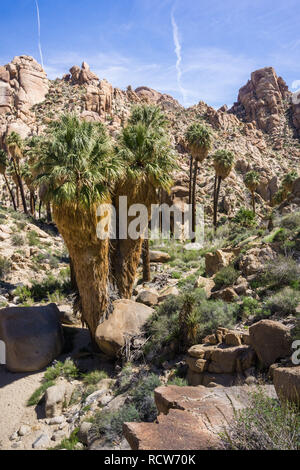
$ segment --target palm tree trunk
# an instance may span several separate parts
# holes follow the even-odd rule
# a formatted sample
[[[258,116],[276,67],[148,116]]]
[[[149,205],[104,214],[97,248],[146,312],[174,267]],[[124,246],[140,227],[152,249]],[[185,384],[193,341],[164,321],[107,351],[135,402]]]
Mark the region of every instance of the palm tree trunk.
[[[15,212],[17,209],[17,208],[14,195],[12,190],[9,184],[9,182],[6,175],[4,173],[3,177],[4,175],[5,182],[8,190],[11,197],[11,198]]]
[[[31,189],[30,191],[30,211],[32,216],[34,217],[35,215],[35,200],[34,193]]]
[[[143,238],[139,237],[136,241],[128,237],[127,239],[118,239],[113,244],[114,250],[111,258],[112,270],[112,281],[117,289],[120,298],[131,299],[133,288],[136,277],[137,270],[140,260],[142,249]],[[151,213],[151,205],[158,201],[155,190],[151,184],[146,183],[140,184],[136,181],[129,180],[122,183],[116,192],[115,199],[115,206],[118,220],[119,214],[119,197],[127,194],[128,207],[133,204],[144,203],[148,210],[148,218],[150,221]],[[128,217],[128,225],[135,218],[133,217]]]
[[[19,197],[19,189],[18,185],[15,186],[16,194],[16,200],[17,208],[19,209],[20,204]]]
[[[13,157],[12,159],[14,169],[18,183],[18,184],[20,191],[22,202],[23,207],[25,215],[26,214],[28,214],[27,206],[26,201],[23,184],[22,179],[19,172],[19,169]]]
[[[253,213],[256,214],[255,199],[255,195],[254,191],[250,192],[252,193],[252,203]]]
[[[192,202],[192,189],[193,171],[193,158],[194,157],[190,156],[190,162],[189,179],[189,206]]]
[[[216,201],[217,185],[217,175],[215,174],[214,182],[213,199],[213,224],[215,228],[216,208]]]
[[[144,239],[142,250],[143,270],[143,282],[148,282],[151,280],[150,265],[150,256],[149,243],[149,239]]]
[[[69,258],[70,270],[70,275],[71,287],[72,291],[79,293],[78,287],[76,279],[75,269],[74,268],[74,264],[71,257]]]
[[[50,203],[47,203],[46,206],[47,218],[47,222],[50,223],[52,222],[51,207]]]
[[[192,230],[194,234],[195,234],[196,231],[196,196],[197,178],[198,166],[198,162],[199,161],[195,160],[194,165],[193,183],[192,190]],[[195,235],[194,235],[191,241],[193,243],[194,243],[196,239],[196,235]]]
[[[41,200],[40,200],[39,204],[39,208],[38,213],[39,211],[39,220],[41,218],[41,214],[42,204],[43,204]]]
[[[97,238],[96,228],[97,228],[96,208],[84,211],[74,207],[65,207],[55,205],[53,208],[53,215],[59,231],[64,240],[72,260],[81,301],[82,313],[83,321],[87,324],[91,334],[92,339],[95,343],[95,335],[97,327],[105,318],[107,312],[108,302],[108,283],[109,265],[108,260],[109,244],[109,240],[101,240]]]
[[[218,208],[218,204],[220,189],[222,177],[221,179],[220,175],[217,179],[216,195],[215,202],[214,219],[214,228],[215,232],[217,228],[217,220]]]

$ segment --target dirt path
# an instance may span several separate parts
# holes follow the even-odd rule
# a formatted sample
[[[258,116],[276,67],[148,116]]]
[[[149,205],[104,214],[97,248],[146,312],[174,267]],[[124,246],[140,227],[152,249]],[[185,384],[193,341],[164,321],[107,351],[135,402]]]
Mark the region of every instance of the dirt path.
[[[31,427],[37,423],[37,413],[35,407],[26,407],[26,402],[33,392],[40,386],[40,382],[43,376],[44,371],[36,373],[21,374],[8,372],[4,366],[0,366],[0,405],[1,409],[0,416],[0,449],[11,449],[13,442],[8,439],[13,433],[19,429],[20,425],[25,424]]]

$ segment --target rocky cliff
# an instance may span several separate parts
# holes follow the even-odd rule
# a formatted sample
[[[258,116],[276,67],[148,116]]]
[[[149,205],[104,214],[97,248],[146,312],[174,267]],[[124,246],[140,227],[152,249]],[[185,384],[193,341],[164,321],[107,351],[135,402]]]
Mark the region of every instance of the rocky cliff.
[[[237,103],[228,111],[226,106],[216,110],[201,101],[196,105],[186,109],[170,96],[144,86],[138,87],[135,91],[129,86],[126,91],[115,88],[105,79],[100,80],[84,61],[81,67],[74,65],[62,79],[48,80],[42,68],[31,56],[14,57],[12,62],[0,68],[0,145],[4,145],[5,136],[14,130],[24,138],[31,135],[39,135],[43,133],[48,123],[64,112],[74,112],[86,120],[105,122],[112,137],[116,137],[120,130],[121,126],[125,124],[133,104],[145,102],[161,106],[167,114],[170,123],[169,127],[174,147],[178,153],[180,170],[174,175],[174,186],[171,199],[181,198],[177,191],[187,193],[189,157],[184,142],[184,133],[187,126],[194,120],[201,120],[212,130],[214,137],[214,150],[225,147],[234,152],[236,156],[236,166],[221,191],[221,211],[230,217],[241,205],[247,205],[249,195],[245,191],[243,181],[244,174],[251,169],[259,171],[261,175],[261,183],[257,191],[257,204],[268,202],[278,189],[281,176],[288,171],[298,168],[300,156],[299,134],[300,130],[300,105],[288,88],[283,79],[270,67],[255,71],[246,85],[239,90]],[[204,204],[207,215],[211,213],[211,195],[213,188],[214,173],[209,161],[200,168],[198,183],[198,199]]]

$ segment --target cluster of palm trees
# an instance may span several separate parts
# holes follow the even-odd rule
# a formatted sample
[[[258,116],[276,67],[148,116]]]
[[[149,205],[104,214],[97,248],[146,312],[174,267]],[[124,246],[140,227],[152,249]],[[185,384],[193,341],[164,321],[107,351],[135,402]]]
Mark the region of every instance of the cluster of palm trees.
[[[143,237],[134,240],[117,236],[115,240],[97,238],[97,227],[99,220],[97,209],[100,203],[114,204],[118,217],[120,196],[128,196],[128,206],[135,203],[146,204],[150,218],[151,204],[158,202],[158,189],[170,190],[172,182],[171,176],[177,162],[166,130],[166,120],[159,108],[152,106],[140,106],[134,108],[127,124],[122,130],[116,143],[112,143],[103,124],[82,121],[74,115],[64,115],[58,121],[51,124],[45,137],[32,144],[31,153],[34,185],[44,189],[43,200],[52,206],[53,218],[66,244],[74,270],[80,298],[82,317],[89,328],[93,339],[98,324],[105,319],[111,308],[110,301],[112,293],[121,298],[131,298],[137,269],[142,251]]]
[[[195,234],[196,194],[196,188],[198,169],[198,165],[204,161],[208,156],[208,154],[212,147],[212,133],[198,121],[189,126],[185,134],[185,138],[187,143],[187,147],[190,153],[190,172],[189,195],[189,203],[192,204],[192,211],[193,215],[192,220],[192,229]],[[215,173],[213,200],[213,221],[214,229],[217,229],[218,222],[217,218],[218,212],[218,205],[221,182],[228,177],[233,167],[235,158],[234,154],[230,151],[225,149],[216,151],[212,156]]]
[[[295,180],[299,177],[297,172],[294,170],[286,174],[283,178],[280,185],[279,189],[273,198],[272,205],[280,204],[287,199],[292,190],[293,186]]]
[[[44,202],[49,221],[52,215],[69,252],[72,271],[80,297],[80,307],[83,320],[88,326],[93,339],[98,325],[111,310],[111,297],[127,298],[131,297],[140,257],[144,260],[144,281],[150,280],[149,255],[149,242],[146,234],[135,239],[118,235],[114,240],[97,238],[97,227],[99,220],[97,209],[100,203],[109,203],[115,207],[118,222],[121,209],[119,205],[120,196],[127,196],[127,205],[142,204],[147,207],[150,221],[152,204],[159,202],[160,190],[169,190],[172,184],[172,174],[177,164],[169,138],[165,116],[157,106],[135,106],[127,123],[122,129],[116,143],[109,137],[103,124],[86,122],[71,114],[64,115],[50,125],[44,137],[33,137],[24,141],[13,131],[6,139],[6,152],[0,149],[0,172],[4,177],[14,209],[18,208],[20,195],[24,212],[28,214],[26,191],[29,196],[30,213],[35,217],[37,194],[40,200],[39,213]],[[189,202],[193,207],[192,230],[196,232],[196,191],[199,166],[207,157],[212,147],[212,133],[199,122],[194,122],[187,130],[185,136],[190,156],[190,171]],[[229,149],[217,150],[212,156],[215,173],[213,200],[213,224],[216,230],[218,223],[218,204],[221,184],[229,175],[233,167],[235,156]],[[244,181],[252,196],[252,206],[255,213],[255,192],[260,182],[258,173],[250,170]],[[282,184],[287,191],[295,175],[287,175]],[[11,180],[16,186],[15,192],[12,187]]]

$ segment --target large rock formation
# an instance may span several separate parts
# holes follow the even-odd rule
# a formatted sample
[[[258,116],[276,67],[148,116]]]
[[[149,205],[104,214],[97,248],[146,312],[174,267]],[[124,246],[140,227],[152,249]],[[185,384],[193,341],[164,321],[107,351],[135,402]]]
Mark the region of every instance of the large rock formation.
[[[274,374],[273,378],[274,384],[277,394],[281,400],[295,403],[300,408],[300,366],[296,366],[294,367],[279,367],[274,369]]]
[[[282,358],[289,357],[292,352],[292,340],[289,328],[276,321],[268,320],[262,320],[249,327],[250,338],[250,342],[261,362],[265,367],[269,367],[279,359]]]
[[[267,67],[256,71],[251,74],[251,79],[240,89],[237,103],[235,103],[231,111],[239,117],[247,122],[255,122],[258,128],[266,132],[273,132],[280,124],[281,117],[284,111],[284,100],[290,100],[291,95],[286,84],[282,78],[277,76],[275,70],[271,67]]]
[[[118,356],[124,346],[133,338],[141,333],[141,330],[145,323],[153,312],[153,309],[142,304],[129,300],[122,299],[114,301],[114,311],[103,323],[99,325],[96,331],[96,342],[101,350],[108,355],[114,357]]]
[[[299,136],[300,136],[300,90],[299,90],[293,94],[292,99],[292,117],[293,123],[296,129]]]
[[[49,87],[47,76],[42,67],[31,56],[20,56],[14,58],[12,62],[0,68],[0,114],[4,114],[16,108],[18,116],[22,118],[28,114],[32,106],[43,101],[48,91]]]
[[[58,308],[54,303],[47,306],[5,308],[0,311],[0,339],[5,343],[6,355],[6,368],[12,372],[30,372],[40,370],[46,366],[61,353],[63,345],[63,334],[59,319],[60,315]]]
[[[156,423],[124,423],[123,429],[125,437],[133,450],[197,450],[222,449],[222,444],[219,434],[232,419],[235,411],[244,408],[249,402],[249,392],[252,388],[235,386],[229,389],[219,387],[212,390],[202,386],[194,387],[188,387],[168,386],[155,389],[155,401],[157,408],[160,413]],[[263,386],[265,393],[274,398],[276,397],[274,386]]]

